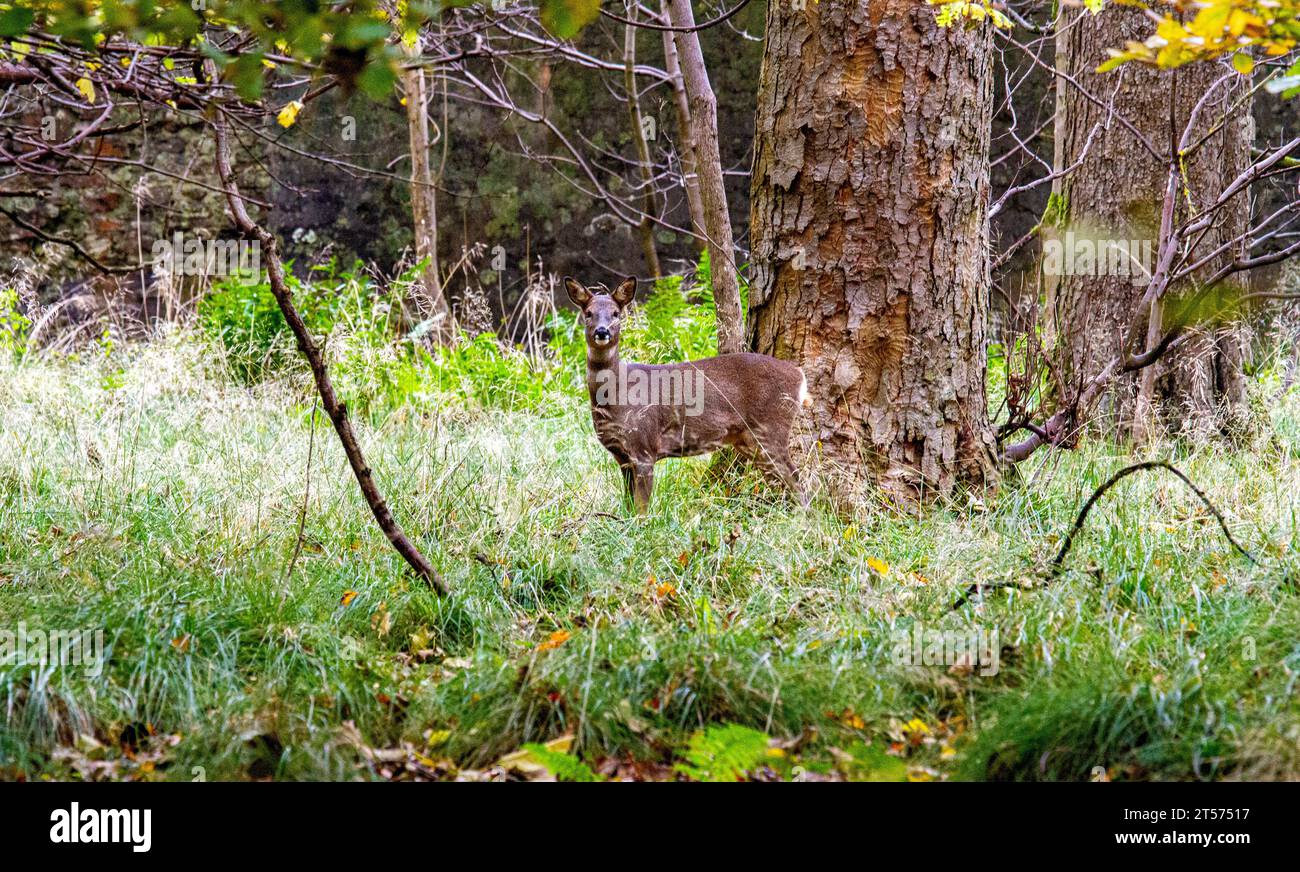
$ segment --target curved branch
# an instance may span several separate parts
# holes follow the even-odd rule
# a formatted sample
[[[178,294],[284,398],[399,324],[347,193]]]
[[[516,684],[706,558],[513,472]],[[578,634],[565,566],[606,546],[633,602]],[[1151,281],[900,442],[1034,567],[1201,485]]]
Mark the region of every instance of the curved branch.
[[[252,220],[232,172],[226,122],[219,106],[214,106],[212,126],[216,147],[216,165],[234,221],[240,232],[257,240],[265,255],[270,289],[296,339],[300,351],[310,364],[321,403],[333,424],[363,496],[379,526],[395,549],[416,573],[440,594],[447,594],[449,590],[445,581],[399,526],[379,491],[354,433],[345,404],[339,400],[328,374],[323,355],[295,307],[285,278],[284,267],[277,250],[275,236]]]

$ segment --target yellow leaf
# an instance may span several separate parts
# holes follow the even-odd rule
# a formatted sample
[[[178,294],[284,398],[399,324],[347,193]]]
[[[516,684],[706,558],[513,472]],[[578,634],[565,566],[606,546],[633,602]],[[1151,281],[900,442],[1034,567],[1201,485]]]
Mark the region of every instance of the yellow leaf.
[[[889,571],[889,567],[887,563],[875,557],[868,557],[866,562],[869,567],[883,577],[888,575]]]
[[[1240,52],[1232,56],[1232,67],[1239,73],[1243,75],[1248,75],[1252,73],[1255,66],[1255,61],[1251,56],[1243,52]]]
[[[1208,40],[1218,38],[1222,36],[1231,9],[1226,3],[1209,4],[1199,12],[1188,28],[1191,33]]]
[[[1177,21],[1170,17],[1166,16],[1160,23],[1157,28],[1156,33],[1158,36],[1171,43],[1176,43],[1184,41],[1189,35],[1186,29]]]
[[[277,116],[277,121],[279,125],[285,128],[291,127],[295,124],[299,114],[303,107],[303,102],[295,100],[285,105],[280,111]]]
[[[354,590],[349,590],[344,592],[340,600],[340,604],[346,607],[357,597],[358,592]]]
[[[905,732],[921,735],[930,733],[928,726],[920,719],[915,718],[904,725]]]
[[[95,104],[95,91],[93,83],[87,78],[83,77],[75,81],[75,86],[80,93],[85,97],[88,103]]]
[[[571,637],[571,633],[566,630],[561,630],[551,633],[547,640],[543,642],[538,646],[538,650],[552,650],[559,647]]]

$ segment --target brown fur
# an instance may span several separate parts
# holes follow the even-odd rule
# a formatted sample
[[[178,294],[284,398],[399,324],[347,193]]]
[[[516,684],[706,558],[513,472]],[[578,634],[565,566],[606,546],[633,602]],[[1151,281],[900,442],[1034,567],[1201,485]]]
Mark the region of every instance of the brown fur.
[[[653,365],[621,362],[618,353],[622,316],[635,295],[636,279],[628,278],[612,291],[590,289],[568,277],[564,283],[572,301],[582,310],[587,343],[587,378],[594,426],[599,440],[613,456],[622,470],[628,498],[640,513],[646,510],[652,493],[654,464],[662,458],[693,456],[730,446],[775,478],[806,504],[788,449],[789,435],[801,405],[806,403],[806,384],[801,370],[791,362],[755,353],[729,354],[677,364]],[[674,378],[697,386],[696,404],[618,402],[629,398],[601,392],[621,372],[629,381]]]

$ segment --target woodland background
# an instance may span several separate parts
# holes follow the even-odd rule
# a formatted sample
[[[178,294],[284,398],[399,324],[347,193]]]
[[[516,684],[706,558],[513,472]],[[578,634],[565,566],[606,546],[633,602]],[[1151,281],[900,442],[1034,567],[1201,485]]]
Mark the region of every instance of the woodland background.
[[[1300,616],[1295,599],[1300,388],[1296,384],[1300,24],[1293,2],[923,3],[906,0],[634,5],[568,0],[493,4],[64,2],[0,3],[0,223],[6,224],[0,326],[0,632],[103,631],[103,668],[0,656],[0,778],[127,779],[649,780],[1292,779],[1300,776]],[[558,280],[567,273],[590,283],[643,279],[622,343],[628,359],[664,363],[747,347],[800,362],[815,400],[797,446],[813,506],[802,511],[749,470],[701,459],[666,462],[650,515],[633,518],[619,501],[618,470],[591,434],[582,332]],[[1152,243],[1151,283],[1111,275],[1053,276],[1045,252],[1069,233]],[[164,274],[147,263],[154,242],[173,237],[261,241],[258,275]],[[970,659],[906,660],[898,641],[915,633],[995,639],[999,669],[984,675]],[[707,88],[669,72],[697,57]]]

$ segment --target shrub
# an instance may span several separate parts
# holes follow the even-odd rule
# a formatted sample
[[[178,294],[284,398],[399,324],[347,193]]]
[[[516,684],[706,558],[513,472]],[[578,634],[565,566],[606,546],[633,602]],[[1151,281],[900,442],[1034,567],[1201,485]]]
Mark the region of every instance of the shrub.
[[[15,357],[19,356],[24,352],[31,321],[18,309],[18,295],[16,290],[12,288],[0,289],[0,353],[5,353]]]
[[[292,335],[266,280],[251,282],[234,276],[215,285],[198,306],[200,328],[204,335],[223,349],[229,370],[241,381],[252,384],[279,373],[296,360]],[[336,260],[312,268],[311,280],[304,282],[290,272],[286,277],[295,306],[310,332],[329,335],[337,330],[359,338],[366,346],[379,347],[391,339],[392,302],[381,294],[358,261],[350,271],[340,271]]]

